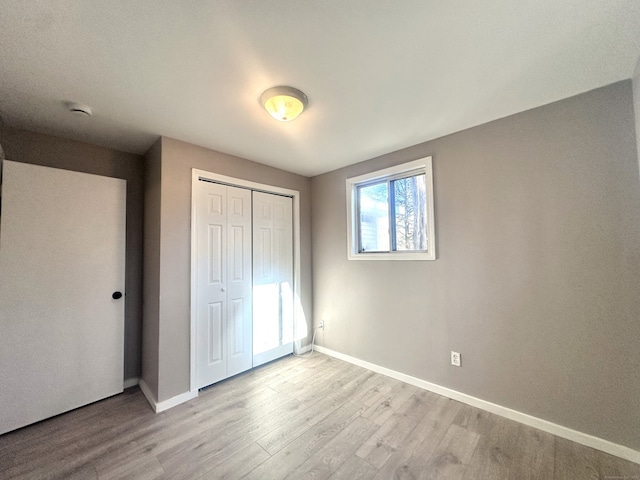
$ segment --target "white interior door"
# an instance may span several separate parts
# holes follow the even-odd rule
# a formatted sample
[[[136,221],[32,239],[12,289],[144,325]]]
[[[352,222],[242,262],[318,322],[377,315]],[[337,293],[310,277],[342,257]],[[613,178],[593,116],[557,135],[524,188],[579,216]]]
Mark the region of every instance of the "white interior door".
[[[251,194],[249,190],[198,180],[194,187],[196,235],[196,311],[196,386],[201,388],[251,368],[252,364],[251,295]]]
[[[293,267],[292,198],[284,196],[254,191],[253,196],[253,360],[254,367],[293,352],[294,329],[293,324]]]
[[[118,393],[123,391],[124,333],[124,298],[114,299],[111,295],[117,291],[124,293],[125,271],[125,216],[126,184],[123,180],[20,163],[5,161],[3,168],[2,206],[0,229],[0,434]]]

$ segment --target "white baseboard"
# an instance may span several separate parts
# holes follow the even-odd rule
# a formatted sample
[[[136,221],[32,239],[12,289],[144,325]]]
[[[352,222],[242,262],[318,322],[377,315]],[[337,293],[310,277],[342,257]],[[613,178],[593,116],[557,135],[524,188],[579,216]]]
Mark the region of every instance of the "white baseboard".
[[[353,364],[421,388],[507,418],[575,442],[636,463],[640,463],[640,452],[624,446],[581,432],[496,404],[454,390],[399,372],[320,346],[315,346],[314,349],[319,352]]]
[[[155,398],[146,382],[141,378],[138,383],[141,390],[147,400],[156,414],[166,410],[197,397],[198,395],[198,391],[189,391],[166,400],[158,402]]]
[[[154,412],[158,413],[156,408],[157,402],[154,395],[152,394],[151,390],[144,380],[144,379],[140,378],[138,384],[139,387],[148,402],[154,411]]]
[[[193,391],[188,391],[164,401],[156,403],[156,413],[162,412],[180,404],[188,401],[198,396],[198,390]]]
[[[131,377],[133,378],[128,378],[124,380],[123,387],[125,389],[127,389],[135,386],[138,385],[139,381],[139,378],[137,377]]]

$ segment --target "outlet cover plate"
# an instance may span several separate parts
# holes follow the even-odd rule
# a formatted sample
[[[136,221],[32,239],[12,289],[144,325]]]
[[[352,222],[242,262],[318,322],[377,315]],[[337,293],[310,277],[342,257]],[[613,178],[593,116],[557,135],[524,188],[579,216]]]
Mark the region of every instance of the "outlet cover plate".
[[[461,355],[459,352],[451,351],[451,363],[453,366],[457,366],[460,367],[461,365]]]

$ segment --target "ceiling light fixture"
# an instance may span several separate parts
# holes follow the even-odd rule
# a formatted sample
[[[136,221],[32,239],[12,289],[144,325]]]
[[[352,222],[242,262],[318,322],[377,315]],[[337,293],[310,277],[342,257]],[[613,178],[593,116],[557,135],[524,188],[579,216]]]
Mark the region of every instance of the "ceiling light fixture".
[[[88,116],[86,117],[92,116],[93,112],[92,108],[87,105],[85,105],[73,102],[65,102],[67,109],[72,113],[79,116]]]
[[[308,98],[303,92],[295,88],[287,86],[279,86],[270,88],[263,92],[260,98],[260,102],[271,116],[278,120],[287,122],[295,119],[304,109],[308,103]]]

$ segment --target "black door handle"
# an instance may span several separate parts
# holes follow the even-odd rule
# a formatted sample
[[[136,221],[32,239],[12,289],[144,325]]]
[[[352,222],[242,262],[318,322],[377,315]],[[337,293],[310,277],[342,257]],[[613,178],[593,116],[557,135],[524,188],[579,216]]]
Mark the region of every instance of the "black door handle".
[[[124,295],[121,292],[117,291],[112,294],[112,298],[116,300],[121,298]]]

